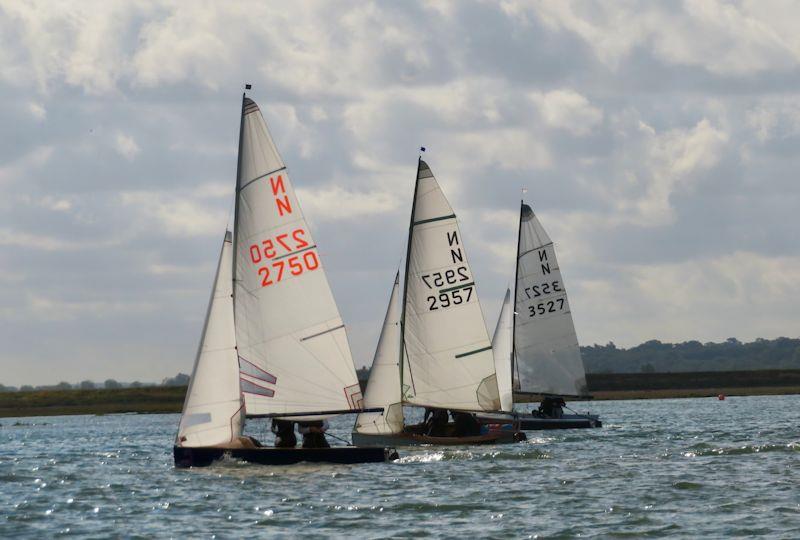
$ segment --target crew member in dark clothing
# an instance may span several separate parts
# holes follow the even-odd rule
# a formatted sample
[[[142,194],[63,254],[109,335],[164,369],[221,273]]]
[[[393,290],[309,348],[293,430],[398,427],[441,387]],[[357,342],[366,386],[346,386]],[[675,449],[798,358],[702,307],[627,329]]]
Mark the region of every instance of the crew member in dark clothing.
[[[446,435],[448,420],[448,414],[446,410],[440,409],[435,409],[428,420],[426,434],[430,436],[440,437]]]
[[[327,430],[329,425],[326,419],[321,421],[303,422],[298,422],[298,429],[303,437],[302,448],[329,448],[330,446],[324,434]]]
[[[473,414],[467,413],[465,412],[453,411],[451,412],[455,426],[455,435],[462,437],[480,435],[481,428],[479,423]]]
[[[275,434],[275,439],[274,446],[277,448],[294,448],[297,444],[297,440],[294,431],[294,423],[286,420],[272,419],[271,431]]]
[[[547,418],[561,418],[563,415],[563,408],[566,404],[562,397],[545,397],[541,403],[538,410],[541,415]]]

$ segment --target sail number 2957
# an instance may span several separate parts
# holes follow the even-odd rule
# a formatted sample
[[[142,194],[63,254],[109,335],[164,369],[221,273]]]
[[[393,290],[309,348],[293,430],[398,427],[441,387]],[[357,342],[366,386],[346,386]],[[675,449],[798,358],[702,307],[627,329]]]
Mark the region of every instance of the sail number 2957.
[[[453,305],[458,305],[470,301],[473,294],[474,287],[472,283],[464,283],[470,281],[467,266],[460,266],[444,271],[439,271],[419,276],[429,289],[437,289],[444,286],[454,286],[443,290],[439,290],[436,294],[426,297],[427,306],[429,311],[447,308]]]
[[[452,305],[458,305],[465,302],[469,302],[473,293],[473,286],[471,285],[459,289],[440,293],[436,296],[428,296],[426,299],[428,303],[428,307],[429,311],[446,308]]]
[[[283,233],[250,246],[250,257],[252,262],[259,266],[257,271],[260,278],[262,288],[281,281],[288,275],[297,276],[307,271],[312,271],[319,268],[319,261],[316,253],[313,248],[305,238],[306,234],[305,229],[296,229],[288,233]]]

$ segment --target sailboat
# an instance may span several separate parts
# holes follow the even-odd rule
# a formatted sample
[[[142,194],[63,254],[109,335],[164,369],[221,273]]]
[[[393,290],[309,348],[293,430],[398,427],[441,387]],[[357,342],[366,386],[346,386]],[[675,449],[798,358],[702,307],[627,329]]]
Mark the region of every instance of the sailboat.
[[[520,441],[524,434],[512,430],[483,428],[476,422],[473,431],[460,429],[469,424],[473,412],[499,410],[500,402],[492,350],[478,298],[474,279],[466,254],[456,216],[428,165],[419,158],[408,238],[403,290],[400,294],[399,272],[395,279],[364,397],[364,407],[383,409],[383,414],[367,412],[358,415],[351,437],[355,445],[474,444]],[[435,433],[425,424],[405,425],[403,405],[423,407],[429,410],[455,411],[456,423],[439,426]]]
[[[493,348],[502,404],[501,410],[512,414],[519,422],[522,430],[602,427],[599,416],[588,414],[564,414],[561,405],[564,397],[589,399],[584,367],[566,291],[552,241],[529,205],[521,204],[518,237],[515,291],[513,302],[510,288],[506,293],[493,339]],[[514,402],[528,402],[536,398],[543,400],[539,411],[527,414],[513,414]],[[501,422],[506,415],[484,414],[478,416],[482,422]]]
[[[338,414],[364,411],[363,402],[344,325],[329,286],[320,256],[286,170],[257,104],[243,94],[240,130],[234,222],[234,231],[225,233],[203,331],[173,451],[176,467],[207,465],[226,455],[261,464],[288,464],[302,461],[346,463],[381,462],[397,457],[392,448],[340,446],[325,448],[269,448],[242,434],[247,418],[276,418],[294,421],[315,421]]]

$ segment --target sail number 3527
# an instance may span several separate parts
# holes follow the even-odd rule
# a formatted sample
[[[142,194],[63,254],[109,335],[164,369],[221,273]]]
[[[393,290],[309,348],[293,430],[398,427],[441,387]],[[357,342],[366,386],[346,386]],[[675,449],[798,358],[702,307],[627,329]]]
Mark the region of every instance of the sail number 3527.
[[[528,306],[529,317],[534,317],[537,315],[544,315],[547,313],[554,313],[563,310],[565,302],[563,297],[544,302],[540,302],[537,304]]]
[[[250,257],[252,262],[257,265],[262,287],[267,287],[283,280],[288,275],[297,276],[307,271],[312,271],[319,268],[319,261],[316,253],[313,248],[305,238],[306,232],[302,229],[296,229],[288,233],[280,234],[250,246]]]

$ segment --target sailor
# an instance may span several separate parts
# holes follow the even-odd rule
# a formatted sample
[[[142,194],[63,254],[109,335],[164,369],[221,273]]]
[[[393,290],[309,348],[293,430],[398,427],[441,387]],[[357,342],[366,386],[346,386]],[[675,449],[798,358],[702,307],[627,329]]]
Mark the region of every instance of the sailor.
[[[294,423],[290,421],[277,419],[272,420],[271,430],[275,435],[275,439],[274,446],[277,448],[294,448],[297,444],[297,440],[294,431]]]
[[[566,406],[565,400],[561,396],[555,398],[553,407],[552,416],[555,418],[563,418],[563,407]]]
[[[321,420],[323,421],[298,422],[298,430],[303,437],[302,448],[329,448],[330,446],[324,435],[329,426],[327,420]]]
[[[479,423],[474,415],[466,412],[452,411],[451,414],[453,418],[455,426],[455,435],[461,437],[480,435],[481,428]]]
[[[434,409],[426,423],[426,434],[430,436],[440,437],[446,435],[448,420],[448,414],[447,410],[441,409]]]
[[[547,418],[551,418],[553,414],[553,407],[554,403],[551,397],[544,397],[539,406],[538,411],[543,417]]]

